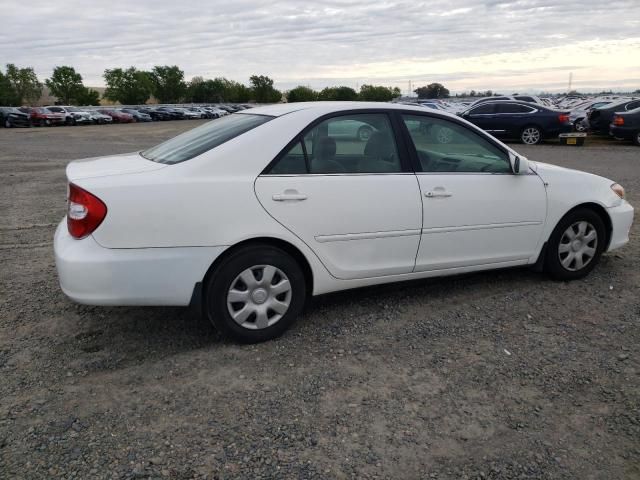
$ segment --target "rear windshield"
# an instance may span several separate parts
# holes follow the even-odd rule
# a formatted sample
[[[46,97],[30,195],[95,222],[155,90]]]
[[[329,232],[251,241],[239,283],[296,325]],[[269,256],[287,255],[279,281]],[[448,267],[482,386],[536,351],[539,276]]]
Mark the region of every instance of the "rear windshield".
[[[270,116],[249,114],[236,114],[210,121],[206,124],[177,136],[158,145],[141,152],[142,156],[146,159],[165,164],[175,164],[191,159],[263,124],[274,118]]]

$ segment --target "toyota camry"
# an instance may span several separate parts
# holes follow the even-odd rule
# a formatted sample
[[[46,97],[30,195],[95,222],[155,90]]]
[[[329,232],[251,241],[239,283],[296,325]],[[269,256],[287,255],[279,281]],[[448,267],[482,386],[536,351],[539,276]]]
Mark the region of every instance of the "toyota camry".
[[[276,337],[292,324],[310,296],[370,285],[508,267],[532,266],[559,280],[574,280],[589,274],[603,253],[627,244],[634,212],[621,185],[599,176],[530,160],[463,119],[440,111],[398,104],[312,102],[274,105],[245,110],[208,123],[141,152],[76,161],[68,164],[68,210],[54,237],[55,258],[62,291],[75,301],[95,305],[195,305],[223,332],[243,342],[259,342]],[[444,143],[439,132],[449,131]]]

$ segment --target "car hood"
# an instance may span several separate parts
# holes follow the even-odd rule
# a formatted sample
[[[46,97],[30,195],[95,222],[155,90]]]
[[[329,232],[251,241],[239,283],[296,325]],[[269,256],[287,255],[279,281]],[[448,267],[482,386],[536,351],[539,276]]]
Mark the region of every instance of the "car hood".
[[[126,174],[139,173],[161,169],[168,166],[145,159],[138,152],[104,157],[86,159],[73,161],[67,165],[66,172],[69,181],[74,181],[82,179]]]

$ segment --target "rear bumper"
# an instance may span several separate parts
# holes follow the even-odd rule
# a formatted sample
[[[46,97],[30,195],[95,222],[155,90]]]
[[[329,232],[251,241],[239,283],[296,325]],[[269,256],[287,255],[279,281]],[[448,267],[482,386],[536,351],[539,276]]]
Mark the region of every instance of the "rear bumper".
[[[628,202],[624,201],[618,206],[609,208],[607,210],[611,219],[612,225],[612,233],[607,252],[624,246],[629,240],[629,233],[633,222],[634,214],[634,209]]]
[[[611,136],[628,140],[632,140],[638,132],[638,128],[622,127],[611,124],[609,132]]]
[[[57,228],[54,239],[54,248],[55,260],[61,288],[69,298],[79,303],[94,305],[160,305],[185,306],[189,305],[196,283],[201,282],[214,260],[224,251],[226,247],[186,247],[166,248],[112,249],[101,247],[92,236],[79,240],[72,238],[67,231],[66,220],[63,220]]]

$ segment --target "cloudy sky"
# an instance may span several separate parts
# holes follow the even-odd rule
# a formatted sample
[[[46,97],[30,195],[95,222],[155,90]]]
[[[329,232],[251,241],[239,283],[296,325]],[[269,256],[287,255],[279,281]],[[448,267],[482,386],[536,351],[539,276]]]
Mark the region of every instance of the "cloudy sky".
[[[274,2],[251,0],[133,0],[86,1],[76,0],[0,0],[2,24],[0,31],[0,62],[34,67],[41,79],[48,77],[55,65],[72,65],[83,75],[86,85],[103,86],[102,74],[105,68],[135,66],[145,70],[157,64],[180,65],[188,79],[197,74],[206,77],[225,76],[245,83],[253,73],[270,75],[283,90],[301,84],[319,88],[330,85],[354,86],[373,82],[408,89],[410,80],[414,87],[438,80],[453,91],[494,89],[506,93],[517,91],[565,91],[572,71],[574,88],[627,90],[640,88],[640,0],[605,1],[601,0],[452,0],[404,1],[337,0],[309,2],[286,0]]]

